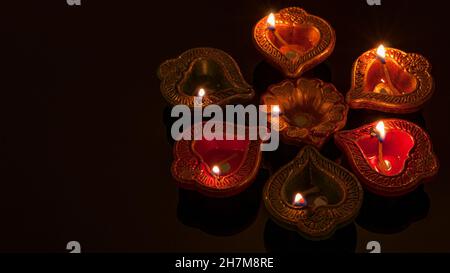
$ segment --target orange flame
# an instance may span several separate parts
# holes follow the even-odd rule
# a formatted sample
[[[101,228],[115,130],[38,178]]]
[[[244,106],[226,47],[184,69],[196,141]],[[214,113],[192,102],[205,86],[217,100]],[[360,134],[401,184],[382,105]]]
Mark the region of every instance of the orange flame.
[[[270,28],[275,28],[275,17],[273,13],[270,13],[270,14],[267,19],[267,23]]]
[[[381,140],[384,141],[384,140],[386,136],[385,125],[383,121],[380,121],[376,126],[376,130],[378,133]]]
[[[381,59],[385,59],[386,57],[386,50],[384,46],[384,45],[381,44],[377,49],[377,54]]]

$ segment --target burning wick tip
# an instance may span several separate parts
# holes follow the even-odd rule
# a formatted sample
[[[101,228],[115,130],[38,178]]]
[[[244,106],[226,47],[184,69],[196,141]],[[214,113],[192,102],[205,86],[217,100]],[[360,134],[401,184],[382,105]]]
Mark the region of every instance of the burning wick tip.
[[[220,175],[220,171],[221,172],[219,167],[216,165],[212,167],[212,172],[216,175]]]
[[[272,107],[272,112],[276,113],[280,113],[281,111],[280,107],[277,105],[276,105]]]
[[[301,195],[303,194],[297,193],[295,196],[293,204],[296,206],[304,207],[308,204],[307,203],[303,196]]]
[[[206,89],[200,88],[198,92],[198,97],[204,97],[206,93],[205,90]]]
[[[269,17],[268,15],[267,24],[267,28],[272,31],[276,30],[275,29],[275,23],[276,25],[275,17],[273,13],[270,13]]]

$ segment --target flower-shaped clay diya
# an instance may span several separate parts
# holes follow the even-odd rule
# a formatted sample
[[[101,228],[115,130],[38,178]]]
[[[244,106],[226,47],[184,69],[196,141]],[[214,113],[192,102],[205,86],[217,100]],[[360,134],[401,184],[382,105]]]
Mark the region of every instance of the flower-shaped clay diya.
[[[320,155],[318,151],[311,146],[306,146],[293,161],[281,169],[271,177],[264,190],[264,199],[266,207],[275,221],[288,229],[296,231],[307,239],[318,240],[326,239],[333,235],[335,230],[352,222],[356,216],[362,204],[363,196],[363,190],[356,177],[344,168]]]
[[[187,189],[196,190],[203,194],[213,197],[226,197],[238,194],[250,185],[256,177],[261,162],[262,154],[260,147],[262,142],[258,140],[248,140],[248,138],[237,138],[241,130],[235,129],[235,134],[231,137],[225,133],[221,140],[217,139],[212,139],[204,134],[201,140],[181,140],[177,142],[174,147],[174,161],[172,165],[172,175],[178,182],[179,186]],[[248,136],[248,128],[245,128],[246,136]],[[193,135],[195,124],[192,128]]]
[[[161,81],[161,92],[165,99],[172,105],[178,105],[183,104],[193,108],[195,96],[203,96],[203,106],[205,107],[212,104],[223,105],[240,102],[239,103],[248,101],[253,98],[255,93],[251,87],[244,79],[238,66],[231,56],[220,50],[212,48],[195,48],[187,51],[182,54],[177,58],[166,61],[159,67],[158,74]]]
[[[410,113],[419,110],[432,95],[433,91],[433,80],[430,74],[431,65],[422,55],[406,53],[396,49],[390,48],[385,48],[381,45],[378,49],[374,49],[367,52],[360,56],[353,66],[352,85],[351,89],[347,95],[347,101],[351,108],[360,109],[368,109],[393,113]]]
[[[331,54],[334,49],[336,37],[333,29],[327,22],[320,18],[309,14],[302,9],[297,7],[290,7],[281,10],[279,13],[266,16],[257,23],[254,29],[253,37],[257,48],[264,56],[268,61],[278,68],[288,77],[297,78],[306,71],[325,60]]]
[[[366,125],[355,130],[338,132],[335,136],[335,142],[345,153],[355,173],[363,184],[371,191],[379,195],[386,196],[402,196],[412,191],[419,186],[423,179],[430,178],[436,174],[438,170],[438,161],[432,150],[432,145],[429,136],[418,126],[408,121],[397,119],[389,119]]]
[[[280,111],[279,116],[279,128],[282,139],[286,143],[300,146],[302,144],[310,144],[320,148],[333,133],[343,128],[347,119],[348,107],[342,94],[331,84],[322,82],[321,80],[301,78],[295,81],[286,80],[278,84],[270,86],[267,91],[262,97],[262,104],[278,107],[267,107],[272,111],[276,110]]]

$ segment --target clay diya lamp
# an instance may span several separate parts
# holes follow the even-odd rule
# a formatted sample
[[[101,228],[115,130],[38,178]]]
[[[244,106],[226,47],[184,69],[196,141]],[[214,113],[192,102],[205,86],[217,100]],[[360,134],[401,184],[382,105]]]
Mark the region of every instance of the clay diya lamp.
[[[438,170],[438,161],[432,150],[432,145],[428,134],[418,126],[408,121],[397,119],[387,119],[381,121],[369,124],[355,130],[338,132],[335,136],[335,142],[347,156],[349,162],[355,173],[366,188],[370,191],[376,194],[389,197],[402,196],[414,190],[425,180],[435,175]]]
[[[431,69],[431,65],[422,55],[407,53],[391,48],[386,48],[382,45],[375,49],[371,50],[360,56],[353,66],[352,79],[352,86],[347,95],[347,101],[352,109],[368,109],[392,113],[412,113],[422,108],[425,102],[429,100],[433,93],[434,87],[433,80],[430,74]]]
[[[270,113],[273,111],[279,111],[279,128],[282,140],[288,144],[300,146],[303,144],[310,144],[320,148],[329,138],[334,133],[340,130],[345,126],[347,118],[348,107],[342,94],[331,84],[322,82],[321,80],[301,78],[295,81],[286,80],[278,84],[270,86],[267,91],[262,97],[262,104],[267,105]]]
[[[297,78],[305,72],[323,61],[331,54],[334,49],[336,39],[334,30],[326,21],[316,16],[310,15],[302,9],[297,7],[291,7],[280,10],[279,13],[269,15],[260,20],[254,28],[253,37],[255,44],[257,48],[269,62],[279,69],[288,77],[293,78]]]
[[[176,142],[174,146],[174,159],[171,170],[173,176],[177,181],[180,187],[191,190],[195,190],[205,195],[212,197],[225,197],[237,195],[249,186],[255,179],[259,168],[262,156],[261,148],[261,141],[257,140],[254,141],[244,137],[238,138],[239,130],[235,129],[235,134],[231,136],[224,133],[222,140],[212,139],[204,135],[200,140],[181,140]],[[245,128],[246,136],[248,136],[248,128]],[[195,124],[192,128],[193,135]]]
[[[282,168],[270,178],[264,189],[264,201],[267,209],[276,223],[288,229],[296,231],[305,238],[315,240],[321,240],[329,238],[334,234],[335,230],[353,222],[362,204],[363,196],[363,190],[356,177],[344,168],[320,155],[318,151],[311,146],[306,146],[291,163]]]
[[[186,51],[177,58],[166,61],[159,66],[158,75],[161,81],[160,91],[169,104],[174,105],[179,105],[183,104],[193,108],[195,96],[203,96],[203,107],[213,104],[218,105],[222,105],[247,102],[253,98],[255,93],[251,87],[244,79],[237,64],[232,57],[223,51],[212,48],[196,48]]]

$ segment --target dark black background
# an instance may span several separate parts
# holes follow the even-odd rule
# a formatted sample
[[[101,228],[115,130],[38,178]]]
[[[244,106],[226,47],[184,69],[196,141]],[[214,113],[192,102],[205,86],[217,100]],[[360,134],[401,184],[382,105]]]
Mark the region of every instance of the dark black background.
[[[448,16],[444,1],[383,0],[380,7],[369,7],[364,0],[341,1],[331,0],[274,1],[255,0],[243,1],[114,1],[84,0],[81,7],[69,7],[64,0],[52,1],[9,1],[0,5],[1,52],[0,91],[0,251],[64,252],[67,241],[78,240],[85,252],[216,252],[254,252],[285,249],[304,251],[338,250],[364,252],[367,241],[379,240],[384,252],[450,252],[449,182],[449,95]],[[422,53],[432,62],[437,91],[421,115],[407,116],[426,128],[431,136],[441,164],[439,175],[429,184],[401,200],[388,200],[369,195],[357,223],[341,231],[329,242],[311,243],[279,228],[271,222],[261,202],[260,190],[268,175],[264,170],[253,187],[241,196],[227,200],[209,200],[195,194],[177,190],[170,174],[171,142],[166,136],[167,120],[167,106],[160,93],[156,71],[159,64],[193,47],[208,46],[223,49],[236,59],[247,82],[257,85],[264,75],[276,73],[263,63],[252,42],[252,27],[263,16],[282,7],[296,5],[327,20],[336,30],[337,42],[335,51],[322,67],[323,73],[343,94],[349,89],[351,64],[363,52],[376,46],[380,41],[405,51]],[[351,113],[350,126],[377,115],[361,118],[362,113]],[[330,143],[328,152],[335,153]]]

